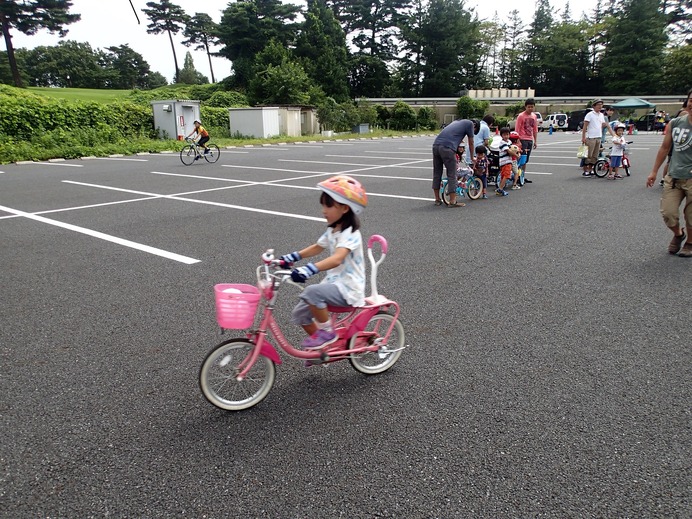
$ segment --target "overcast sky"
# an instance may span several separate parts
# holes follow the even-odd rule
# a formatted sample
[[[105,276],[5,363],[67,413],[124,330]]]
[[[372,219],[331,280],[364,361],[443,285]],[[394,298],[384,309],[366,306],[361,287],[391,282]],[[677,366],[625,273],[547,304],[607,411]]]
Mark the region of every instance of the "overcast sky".
[[[81,14],[81,21],[67,26],[69,30],[66,39],[89,43],[95,50],[126,44],[143,56],[153,70],[161,73],[171,82],[174,76],[173,56],[168,38],[165,34],[153,35],[147,34],[146,27],[149,22],[145,14],[141,11],[149,0],[132,0],[140,20],[139,26],[128,0],[73,0],[71,12]],[[499,7],[508,6],[505,11],[499,11],[500,21],[506,21],[507,12],[511,9],[517,9],[521,14],[522,21],[527,25],[532,21],[535,8],[535,0],[467,0],[466,6],[475,8],[480,19],[491,19]],[[204,11],[218,22],[222,12],[229,4],[228,0],[172,0],[189,14]],[[42,30],[34,36],[26,36],[14,30],[13,43],[16,48],[31,48],[42,45],[50,46],[58,43],[59,37]],[[179,66],[183,66],[186,51],[191,52],[197,70],[211,79],[208,62],[204,52],[192,50],[179,43],[183,38],[181,32],[174,39]],[[578,19],[585,10],[589,15],[596,4],[596,0],[583,0],[570,2],[572,19]],[[229,61],[221,58],[212,58],[215,76],[217,81],[229,75],[231,66]],[[568,0],[549,0],[554,13],[561,15]],[[305,5],[302,1],[292,0],[294,4]]]

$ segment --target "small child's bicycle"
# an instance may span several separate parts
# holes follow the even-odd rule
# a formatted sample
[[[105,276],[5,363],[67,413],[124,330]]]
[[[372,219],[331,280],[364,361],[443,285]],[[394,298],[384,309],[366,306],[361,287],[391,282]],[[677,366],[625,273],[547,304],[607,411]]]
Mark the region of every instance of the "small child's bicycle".
[[[180,152],[180,158],[184,165],[191,165],[202,157],[209,163],[216,163],[219,159],[220,151],[217,145],[207,143],[205,152],[200,154],[200,147],[194,139],[186,138],[187,143]]]
[[[483,187],[481,179],[473,175],[473,173],[471,169],[466,170],[464,169],[457,173],[457,186],[456,191],[457,195],[462,197],[467,196],[471,200],[476,200],[480,198],[482,194]],[[447,178],[444,178],[440,187],[440,196],[445,205],[449,205],[449,196],[447,192],[447,186],[448,182]]]
[[[328,307],[334,328],[338,337],[337,341],[321,349],[301,350],[289,343],[274,316],[274,309],[281,286],[285,283],[297,285],[291,281],[290,270],[281,270],[271,248],[262,255],[262,264],[257,267],[257,286],[238,284],[220,284],[215,286],[217,322],[222,329],[248,329],[259,317],[259,327],[248,331],[243,338],[229,339],[214,347],[204,359],[199,372],[199,384],[203,395],[212,404],[224,410],[237,411],[247,409],[259,403],[267,396],[275,380],[275,365],[282,363],[275,343],[288,355],[304,361],[306,366],[349,360],[354,369],[367,375],[382,373],[394,365],[406,346],[404,328],[399,319],[399,304],[377,293],[377,266],[384,260],[387,252],[387,242],[382,236],[373,235],[368,242],[368,254],[371,264],[371,293],[363,307]],[[376,262],[371,249],[376,241],[381,246],[381,256]],[[260,309],[260,298],[264,303]]]
[[[599,158],[594,166],[594,172],[597,177],[602,178],[612,173],[611,162],[611,154],[606,154],[605,157],[599,157]],[[630,163],[629,158],[625,151],[623,151],[622,162],[621,166],[624,170],[627,177],[631,176],[630,171]],[[626,141],[626,144],[630,144],[634,141]],[[612,146],[608,149],[612,150]]]

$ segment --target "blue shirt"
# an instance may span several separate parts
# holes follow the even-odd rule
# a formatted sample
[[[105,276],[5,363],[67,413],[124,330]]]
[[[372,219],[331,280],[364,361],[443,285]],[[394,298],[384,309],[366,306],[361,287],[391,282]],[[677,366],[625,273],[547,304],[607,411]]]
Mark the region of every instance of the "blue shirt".
[[[480,121],[480,129],[478,134],[474,135],[474,148],[484,144],[486,140],[490,140],[490,130],[488,124],[484,121]],[[466,158],[470,163],[470,151],[472,150],[467,150]],[[475,152],[475,148],[473,151]]]
[[[456,151],[459,145],[465,137],[469,137],[473,142],[473,124],[470,120],[462,119],[453,121],[440,132],[433,143],[433,146],[437,145],[441,145]]]

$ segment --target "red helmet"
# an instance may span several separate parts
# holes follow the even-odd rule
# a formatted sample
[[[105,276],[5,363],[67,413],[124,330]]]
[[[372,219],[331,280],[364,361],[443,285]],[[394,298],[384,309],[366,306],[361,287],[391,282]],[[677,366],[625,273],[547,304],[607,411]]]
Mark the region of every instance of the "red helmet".
[[[337,175],[321,182],[317,186],[324,192],[331,196],[337,202],[349,206],[356,215],[360,214],[367,205],[367,195],[361,183],[351,177],[344,175]]]
[[[510,131],[510,140],[520,139],[518,138],[520,138],[518,133],[516,131],[512,131],[511,133]]]

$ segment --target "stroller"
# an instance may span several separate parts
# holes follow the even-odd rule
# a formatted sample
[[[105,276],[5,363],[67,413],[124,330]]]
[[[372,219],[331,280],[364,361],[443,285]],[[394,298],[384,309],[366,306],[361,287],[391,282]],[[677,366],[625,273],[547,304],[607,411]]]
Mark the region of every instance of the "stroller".
[[[490,142],[488,157],[489,159],[489,167],[488,184],[493,184],[498,187],[499,187],[501,179],[500,177],[499,152],[499,145],[501,141],[501,137],[497,134]],[[526,155],[522,154],[518,160],[518,172],[519,178],[517,182],[518,186],[523,186],[525,183],[523,171],[523,166],[526,162]],[[514,183],[515,174],[513,171],[512,175],[508,181],[508,183]]]

